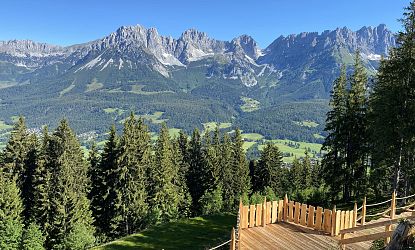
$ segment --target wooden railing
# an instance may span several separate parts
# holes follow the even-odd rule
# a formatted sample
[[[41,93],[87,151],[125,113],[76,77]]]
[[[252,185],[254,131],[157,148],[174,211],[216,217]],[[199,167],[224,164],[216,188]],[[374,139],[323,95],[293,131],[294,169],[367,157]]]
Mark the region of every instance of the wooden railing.
[[[408,208],[415,207],[415,203],[396,208],[396,200],[402,199],[406,199],[415,195],[399,198],[397,198],[394,192],[390,200],[385,201],[374,204],[366,204],[366,197],[364,198],[362,206],[357,209],[357,203],[354,204],[353,210],[337,210],[335,205],[333,209],[328,209],[317,206],[317,207],[294,201],[289,201],[287,195],[283,200],[271,201],[266,201],[264,197],[264,203],[244,206],[241,201],[238,212],[238,218],[237,229],[232,231],[230,247],[231,250],[240,249],[240,245],[242,234],[242,230],[257,227],[264,227],[269,224],[281,222],[294,223],[305,227],[310,228],[335,236],[340,235],[340,239],[339,243],[343,247],[347,244],[384,238],[388,243],[392,232],[392,224],[399,220],[395,218],[396,210],[411,211],[414,215],[406,218],[410,219],[415,218],[415,211]],[[346,234],[370,228],[380,227],[385,225],[385,232],[376,233],[347,239]],[[375,214],[367,214],[367,209],[373,207],[389,203],[387,202],[391,202],[389,208],[382,212]],[[366,217],[375,217],[384,216],[389,212],[388,221],[366,224]]]

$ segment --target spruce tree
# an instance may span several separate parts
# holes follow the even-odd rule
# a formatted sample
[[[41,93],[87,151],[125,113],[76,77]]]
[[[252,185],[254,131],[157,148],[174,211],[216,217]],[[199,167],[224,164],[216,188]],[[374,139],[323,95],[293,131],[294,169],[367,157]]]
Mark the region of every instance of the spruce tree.
[[[44,250],[45,237],[42,232],[39,226],[34,223],[30,223],[26,228],[24,231],[21,244],[21,248],[19,249],[26,250]]]
[[[100,156],[97,148],[95,143],[93,143],[89,152],[88,160],[90,167],[89,166],[88,176],[91,182],[91,186],[89,191],[88,196],[91,202],[91,208],[92,214],[94,218],[94,223],[96,227],[98,232],[102,233],[101,229],[103,228],[101,224],[106,220],[102,215],[102,211],[105,205],[104,200],[105,202],[105,196],[107,189],[105,179],[105,173],[101,167],[100,160]]]
[[[249,175],[249,167],[246,158],[245,152],[243,148],[243,141],[240,130],[237,128],[233,136],[232,141],[232,155],[231,166],[233,170],[234,176],[233,186],[234,192],[234,207],[238,204],[241,197],[249,193],[251,187]]]
[[[269,187],[282,198],[283,194],[283,189],[281,185],[282,173],[282,154],[278,148],[275,144],[267,143],[262,152],[256,168],[256,175],[260,183],[255,184],[261,188],[261,192],[265,191],[266,187]]]
[[[150,176],[149,181],[150,185],[149,200],[152,216],[152,220],[157,223],[160,222],[167,222],[179,218],[179,205],[183,198],[179,195],[180,187],[176,185],[175,181],[179,176],[178,174],[180,166],[174,161],[173,148],[171,142],[167,125],[163,122],[159,135],[154,151],[155,151],[152,165],[150,169]]]
[[[20,243],[22,235],[23,226],[22,221],[22,217],[23,207],[18,188],[16,184],[16,178],[10,178],[10,175],[0,170],[0,249],[11,250],[16,250],[20,249]]]
[[[147,127],[144,123],[143,119],[137,120],[132,113],[129,118],[125,121],[123,134],[118,148],[117,167],[113,174],[116,179],[115,187],[113,191],[116,195],[113,200],[114,204],[114,213],[111,220],[111,231],[116,235],[128,235],[144,227],[146,223],[148,206],[147,201],[148,195],[147,190],[148,182],[147,178],[149,167],[151,163],[151,154],[150,135]]]
[[[233,183],[234,179],[234,170],[232,166],[233,165],[232,156],[232,144],[230,136],[226,132],[223,136],[223,141],[220,147],[220,162],[221,170],[220,175],[221,185],[223,193],[223,203],[224,210],[229,212],[233,212],[234,208],[234,201],[239,198],[235,196],[234,187]]]
[[[83,152],[75,135],[69,126],[66,120],[62,120],[53,134],[50,138],[47,151],[48,159],[46,163],[51,172],[51,187],[49,196],[51,200],[50,217],[50,228],[48,229],[47,248],[64,249],[66,240],[70,232],[74,229],[75,225],[81,224],[88,228],[88,232],[92,238],[94,229],[92,225],[93,221],[91,213],[89,209],[90,205],[87,195],[89,184],[87,173],[88,171],[88,165],[84,158]]]

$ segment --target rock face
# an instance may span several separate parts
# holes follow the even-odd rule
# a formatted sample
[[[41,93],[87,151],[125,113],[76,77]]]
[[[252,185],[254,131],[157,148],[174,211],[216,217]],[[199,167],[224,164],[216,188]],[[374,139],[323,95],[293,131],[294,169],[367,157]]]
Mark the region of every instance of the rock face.
[[[376,27],[364,27],[357,31],[352,31],[346,27],[320,33],[314,32],[279,37],[264,50],[261,50],[254,39],[246,34],[229,41],[222,41],[211,38],[205,33],[193,29],[185,30],[178,39],[159,35],[156,29],[137,26],[123,26],[114,32],[103,38],[88,43],[65,47],[50,45],[27,40],[19,41],[15,40],[0,42],[0,61],[6,62],[36,70],[45,71],[44,66],[59,65],[56,75],[72,72],[76,73],[82,71],[94,69],[100,71],[113,69],[113,75],[124,68],[154,71],[166,78],[172,77],[172,68],[182,67],[186,68],[198,61],[207,65],[205,72],[207,78],[218,77],[224,79],[240,81],[243,85],[251,87],[256,85],[267,77],[267,82],[291,82],[292,87],[318,81],[322,82],[320,88],[329,93],[332,79],[329,74],[333,75],[342,63],[350,64],[352,55],[358,48],[371,71],[375,70],[381,57],[387,55],[388,50],[396,45],[394,36],[383,24]],[[282,90],[291,91],[289,87]]]

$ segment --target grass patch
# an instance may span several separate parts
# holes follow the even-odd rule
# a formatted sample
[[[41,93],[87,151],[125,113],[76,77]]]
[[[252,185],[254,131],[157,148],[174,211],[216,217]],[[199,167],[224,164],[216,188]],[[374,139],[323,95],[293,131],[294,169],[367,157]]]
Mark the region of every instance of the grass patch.
[[[110,114],[114,114],[121,115],[125,113],[125,110],[118,108],[106,108],[104,109],[103,109],[105,113]]]
[[[222,215],[218,215],[203,217],[198,217],[190,219],[182,219],[175,222],[157,225],[143,231],[109,243],[92,249],[96,250],[121,250],[144,249],[204,249],[216,246],[229,239],[232,226],[234,226],[236,222],[236,216],[228,214],[224,214]]]
[[[135,94],[146,95],[151,95],[165,93],[175,93],[172,91],[143,91],[143,87],[144,89],[145,85],[140,85],[136,84],[131,86],[131,91],[128,91]]]
[[[315,134],[317,133],[313,134],[313,137],[317,139],[324,139],[325,137],[319,134]]]
[[[248,141],[244,141],[243,145],[243,149],[246,151],[257,143],[258,142]]]
[[[169,119],[160,119],[164,112],[158,111],[155,112],[151,114],[141,115],[139,116],[145,119],[150,121],[151,123],[156,124],[160,124],[167,121]]]
[[[232,123],[220,123],[212,122],[208,122],[206,123],[202,123],[204,127],[204,131],[213,131],[215,130],[218,125],[219,127],[219,129],[223,129],[230,128],[232,125]]]
[[[310,150],[309,155],[312,156],[316,153],[320,153],[321,148],[323,144],[304,142],[298,142],[290,140],[270,140],[267,142],[271,142],[277,145],[280,151],[287,155],[290,155],[283,158],[284,162],[291,162],[293,161],[295,157],[300,158],[305,156],[305,152],[306,150]],[[257,149],[261,150],[266,146],[264,145],[259,145]]]
[[[175,128],[169,128],[169,136],[172,138],[177,138],[179,135],[179,131],[180,133],[181,129]]]
[[[241,100],[244,102],[240,107],[243,112],[251,112],[260,109],[260,102],[254,99],[247,97],[241,97]]]
[[[13,128],[13,125],[6,124],[4,121],[0,120],[0,130],[5,130]]]
[[[313,128],[318,126],[319,124],[313,121],[303,121],[297,122],[299,121],[294,121],[294,123],[300,126]]]
[[[71,85],[64,89],[65,90],[60,91],[59,96],[60,97],[61,97],[66,94],[70,92],[75,86],[75,85],[73,82]]]
[[[102,83],[98,82],[96,78],[93,78],[92,82],[86,85],[87,86],[87,90],[84,92],[89,92],[101,89],[104,85]]]
[[[241,135],[243,139],[251,141],[258,141],[263,139],[264,137],[263,135],[256,133],[242,133]]]

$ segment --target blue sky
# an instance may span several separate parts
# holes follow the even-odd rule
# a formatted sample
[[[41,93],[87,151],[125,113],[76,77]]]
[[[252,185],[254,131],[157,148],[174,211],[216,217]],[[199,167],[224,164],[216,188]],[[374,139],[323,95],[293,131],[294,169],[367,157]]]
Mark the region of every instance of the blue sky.
[[[209,36],[223,40],[229,40],[242,34],[249,34],[258,42],[261,47],[265,47],[279,36],[306,31],[321,31],[346,26],[356,31],[363,26],[375,26],[381,23],[385,24],[393,31],[399,31],[401,27],[397,19],[402,17],[403,8],[409,4],[409,0],[285,0],[188,0],[148,0],[144,1],[122,0],[70,0],[66,1],[54,0],[2,0],[0,4],[0,40],[19,39],[27,39],[61,45],[67,45],[86,42],[100,38],[114,31],[120,26],[140,24],[146,27],[156,27],[160,34],[178,37],[185,29],[194,28],[206,32]]]

